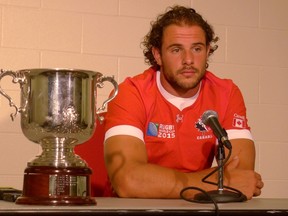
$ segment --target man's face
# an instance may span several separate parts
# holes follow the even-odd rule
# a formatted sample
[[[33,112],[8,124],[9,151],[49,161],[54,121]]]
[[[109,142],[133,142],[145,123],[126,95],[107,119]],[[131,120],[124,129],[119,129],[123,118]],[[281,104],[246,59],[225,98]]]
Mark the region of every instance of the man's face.
[[[160,66],[161,76],[161,82],[164,88],[170,93],[176,96],[189,97],[195,95],[199,88],[200,82],[206,71],[206,64],[209,52],[209,47],[206,46],[206,41],[205,34],[201,27],[195,25],[191,26],[185,25],[181,26],[175,25],[170,25],[164,29],[161,52],[157,49],[153,49],[153,53],[156,60]]]

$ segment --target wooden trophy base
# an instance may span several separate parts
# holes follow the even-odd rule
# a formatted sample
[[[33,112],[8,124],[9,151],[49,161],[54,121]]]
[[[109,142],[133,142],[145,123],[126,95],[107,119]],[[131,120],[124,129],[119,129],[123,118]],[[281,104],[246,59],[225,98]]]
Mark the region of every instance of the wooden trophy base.
[[[92,172],[90,168],[86,167],[71,167],[61,168],[46,166],[32,166],[26,168],[24,175],[23,192],[21,196],[16,200],[16,204],[43,205],[96,205],[95,199],[90,197],[90,176]]]

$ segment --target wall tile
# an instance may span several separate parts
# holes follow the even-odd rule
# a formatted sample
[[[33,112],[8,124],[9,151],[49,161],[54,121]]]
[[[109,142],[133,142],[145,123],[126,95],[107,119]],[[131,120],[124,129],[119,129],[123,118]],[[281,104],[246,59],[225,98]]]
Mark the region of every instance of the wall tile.
[[[18,0],[0,0],[0,4],[7,5],[18,6],[33,7],[37,8],[35,7],[40,7],[41,5],[41,0],[24,0],[26,1]]]
[[[2,33],[2,22],[3,22],[2,18],[3,16],[2,15],[3,13],[2,12],[3,10],[0,4],[0,29]],[[2,35],[0,38],[0,46],[1,44],[0,49],[2,45]]]
[[[251,104],[246,104],[247,108],[250,118],[249,122],[252,128],[254,136],[257,141],[278,142],[288,142],[288,137],[286,136],[288,129],[288,124],[287,126],[288,118],[287,114],[288,106],[286,105],[269,105],[263,104],[259,105]]]
[[[5,47],[29,48],[39,48],[40,39],[39,37],[40,19],[40,15],[39,10],[34,9],[6,7],[3,8],[2,31],[2,46]]]
[[[59,10],[73,11],[77,12],[92,13],[110,15],[117,15],[118,13],[118,0],[108,0],[110,1],[104,0],[84,0],[86,1],[80,0],[42,0],[42,7],[45,8]]]
[[[210,56],[209,62],[225,62],[226,60],[226,49],[227,51],[226,42],[226,27],[220,26],[215,25],[214,27],[213,25],[215,36],[219,38],[219,40],[214,44],[211,46],[217,45],[218,47],[216,51]]]
[[[51,11],[41,11],[41,17],[40,15],[41,23],[39,33],[39,39],[40,37],[39,46],[40,48],[50,50],[68,51],[75,52],[81,52],[82,22],[82,17],[80,14]]]
[[[137,0],[137,4],[136,5],[134,0],[121,0],[119,1],[120,15],[126,16],[141,17],[151,18],[154,19],[158,14],[162,14],[168,7],[176,5],[190,6],[190,0],[164,0],[166,1],[160,0]]]
[[[260,198],[288,198],[288,193],[287,195],[288,187],[288,181],[286,180],[267,180],[264,182],[265,186],[264,187],[261,195]],[[272,168],[275,169],[275,167]]]
[[[0,167],[1,173],[5,173],[5,175],[21,175],[26,167],[28,162],[35,158],[40,152],[40,146],[37,144],[33,143],[26,138],[23,134],[7,133],[3,134],[2,132],[1,134],[0,147],[1,154],[0,161]],[[14,159],[17,158],[17,160]]]
[[[119,60],[119,82],[125,81],[123,80],[128,77],[132,77],[143,72],[150,67],[150,66],[145,63],[143,57],[141,58],[133,58],[121,57]]]
[[[6,70],[18,70],[30,68],[38,68],[40,65],[40,52],[35,50],[24,49],[10,48],[0,48],[1,69]]]
[[[5,8],[3,14],[3,46],[8,47],[13,47],[30,48],[39,49],[39,48],[51,50],[76,51],[81,52],[82,19],[80,14],[75,14],[51,11],[43,11],[31,9],[9,8]]]
[[[228,28],[227,45],[227,62],[232,63],[254,65],[272,66],[283,67],[288,67],[288,62],[286,58],[286,55],[282,54],[283,50],[288,50],[288,31],[273,31],[263,30],[248,28]],[[274,39],[271,41],[272,37]]]
[[[272,0],[274,1],[268,0],[261,0],[260,3],[260,26],[261,28],[280,29],[287,30],[288,28],[288,24],[287,19],[288,21],[287,5],[287,1],[285,0]]]
[[[288,72],[288,68],[278,68],[276,67],[272,68],[267,67],[263,68],[260,74],[260,98],[259,96],[260,103],[267,104],[269,104],[288,105],[288,93],[287,88]]]
[[[288,172],[283,172],[283,169],[278,169],[281,167],[287,167],[288,165],[287,150],[288,152],[288,144],[286,143],[272,142],[259,142],[260,165],[261,174],[264,179],[269,180],[287,180],[288,178]],[[277,160],[274,159],[277,158]]]
[[[142,56],[142,52],[140,48],[140,44],[144,36],[149,29],[149,20],[141,19],[136,19],[124,17],[117,17],[95,16],[86,15],[83,19],[83,52],[86,53],[108,55],[131,56]]]
[[[259,18],[259,0],[216,0],[218,1],[210,0],[193,0],[193,7],[202,15],[207,19],[209,23],[232,26],[242,26],[257,27]]]

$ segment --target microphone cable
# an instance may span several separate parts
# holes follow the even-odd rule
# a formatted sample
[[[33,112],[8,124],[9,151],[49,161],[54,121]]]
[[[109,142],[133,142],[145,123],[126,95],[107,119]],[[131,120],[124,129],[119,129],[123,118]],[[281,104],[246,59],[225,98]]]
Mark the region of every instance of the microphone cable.
[[[215,215],[218,216],[219,216],[219,209],[217,201],[206,191],[198,187],[190,186],[183,188],[180,192],[180,197],[184,200],[189,202],[202,203],[213,203],[215,208]],[[203,178],[202,177],[202,182],[209,184],[216,185],[217,187],[218,183],[212,182],[207,180],[209,177],[224,167],[224,166],[227,162],[231,156],[232,152],[232,149],[228,149],[228,155],[226,159],[223,162],[221,166],[218,166],[211,172]],[[189,190],[195,190],[199,191],[205,195],[209,200],[196,200],[192,198],[186,197],[184,194],[184,193]],[[243,195],[242,192],[234,188],[228,186],[224,186],[222,187],[231,190],[235,192],[241,196]]]

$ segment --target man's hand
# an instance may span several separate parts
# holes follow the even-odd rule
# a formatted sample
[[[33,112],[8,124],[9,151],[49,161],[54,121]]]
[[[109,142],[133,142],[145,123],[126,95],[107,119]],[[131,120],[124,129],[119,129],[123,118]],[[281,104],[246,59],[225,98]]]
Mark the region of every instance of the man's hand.
[[[261,194],[261,190],[264,185],[264,184],[261,178],[260,174],[259,174],[253,170],[245,169],[238,168],[239,162],[240,161],[238,156],[236,156],[226,165],[224,175],[225,173],[224,181],[224,185],[226,185],[230,187],[235,188],[242,192],[245,196],[246,195],[247,199],[251,199],[254,196],[258,196]]]

